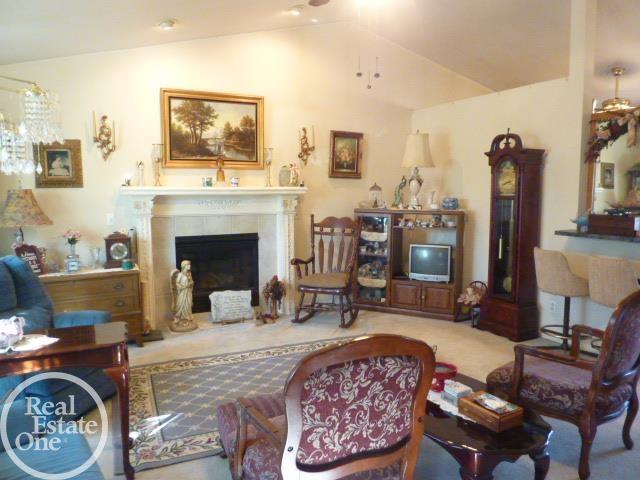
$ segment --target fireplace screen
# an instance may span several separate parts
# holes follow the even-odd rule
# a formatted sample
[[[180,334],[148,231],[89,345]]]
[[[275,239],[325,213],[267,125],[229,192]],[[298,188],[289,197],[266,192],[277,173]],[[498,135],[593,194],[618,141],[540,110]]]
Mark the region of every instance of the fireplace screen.
[[[176,261],[177,269],[183,260],[191,260],[194,285],[194,302],[193,309],[194,313],[211,311],[209,296],[213,291],[232,290],[252,290],[252,305],[256,307],[259,303],[258,241],[258,233],[242,234],[196,236],[176,237],[175,241],[176,251]]]

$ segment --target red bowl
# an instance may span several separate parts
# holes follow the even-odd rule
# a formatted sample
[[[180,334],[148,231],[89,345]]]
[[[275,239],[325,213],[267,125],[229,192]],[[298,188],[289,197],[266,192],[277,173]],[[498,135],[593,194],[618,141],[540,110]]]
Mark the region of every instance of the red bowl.
[[[444,388],[444,382],[445,380],[454,378],[457,375],[458,371],[456,366],[452,364],[443,362],[436,362],[432,385],[431,389],[436,392],[442,392]]]

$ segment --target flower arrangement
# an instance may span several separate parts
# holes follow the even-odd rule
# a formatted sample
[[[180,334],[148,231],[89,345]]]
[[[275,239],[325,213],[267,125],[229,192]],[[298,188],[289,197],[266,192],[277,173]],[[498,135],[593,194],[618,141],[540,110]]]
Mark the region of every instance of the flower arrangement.
[[[76,230],[68,229],[63,235],[63,236],[66,240],[69,245],[76,245],[82,236],[80,232]]]
[[[281,306],[282,300],[286,295],[286,290],[284,282],[279,280],[277,275],[274,275],[270,281],[266,283],[263,289],[263,295],[268,306],[270,306],[271,312],[271,318],[278,318],[278,308]]]

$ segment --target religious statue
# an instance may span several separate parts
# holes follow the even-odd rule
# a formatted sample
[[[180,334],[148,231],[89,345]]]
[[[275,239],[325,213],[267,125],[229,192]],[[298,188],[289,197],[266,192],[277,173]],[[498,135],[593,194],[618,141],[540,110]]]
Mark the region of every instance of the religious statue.
[[[193,291],[194,283],[191,272],[191,263],[188,259],[181,262],[181,270],[174,269],[171,273],[170,282],[172,297],[172,305],[173,319],[169,326],[172,331],[179,332],[186,332],[194,330],[198,328],[197,323],[194,319],[192,310],[193,304]]]
[[[407,180],[405,176],[403,176],[400,182],[396,188],[395,191],[394,197],[394,201],[392,205],[392,208],[402,208],[403,206],[402,190],[407,184]]]

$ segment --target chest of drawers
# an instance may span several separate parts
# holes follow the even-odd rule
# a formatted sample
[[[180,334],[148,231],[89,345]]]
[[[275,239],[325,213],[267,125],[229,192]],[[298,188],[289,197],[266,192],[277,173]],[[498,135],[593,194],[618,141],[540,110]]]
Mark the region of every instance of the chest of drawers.
[[[71,274],[47,274],[39,277],[43,283],[54,304],[54,313],[82,310],[103,310],[111,313],[113,321],[127,321],[129,337],[142,347],[143,320],[140,291],[139,270],[105,269],[83,271]]]

